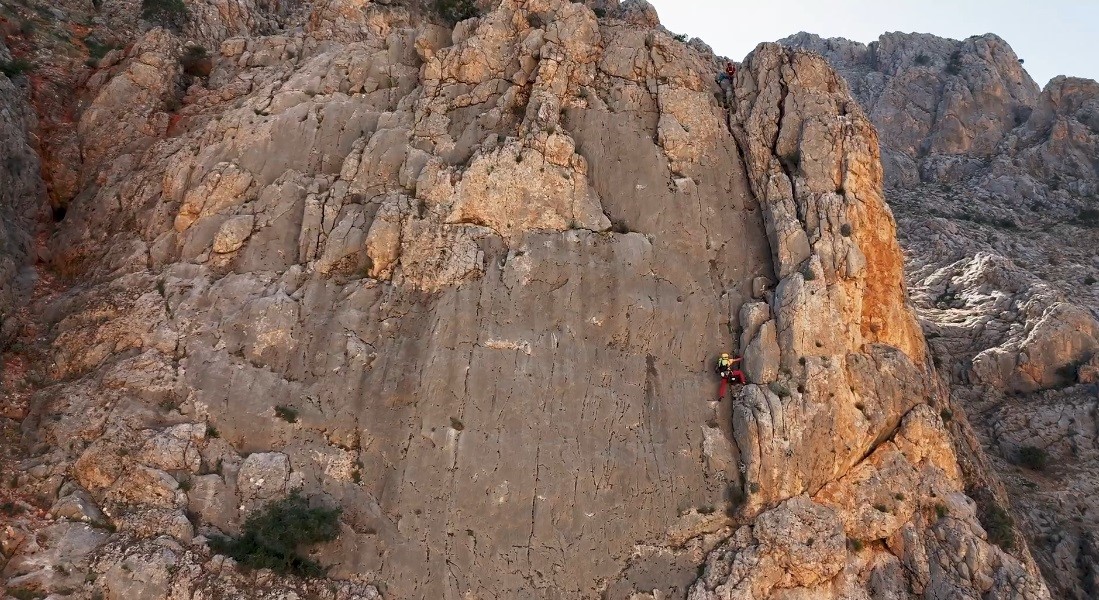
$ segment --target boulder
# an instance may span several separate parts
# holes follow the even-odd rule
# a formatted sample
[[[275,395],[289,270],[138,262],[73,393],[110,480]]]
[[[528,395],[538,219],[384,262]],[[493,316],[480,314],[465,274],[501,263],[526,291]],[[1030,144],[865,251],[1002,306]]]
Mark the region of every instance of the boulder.
[[[242,500],[249,506],[277,499],[286,493],[291,471],[289,458],[285,454],[276,452],[251,454],[244,459],[237,474],[237,482],[236,486]]]

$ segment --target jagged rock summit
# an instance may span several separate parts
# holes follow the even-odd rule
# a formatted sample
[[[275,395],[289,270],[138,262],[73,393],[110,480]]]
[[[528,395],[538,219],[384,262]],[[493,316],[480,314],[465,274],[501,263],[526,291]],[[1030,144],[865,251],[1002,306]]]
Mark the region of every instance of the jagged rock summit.
[[[1049,598],[1024,539],[984,528],[971,488],[990,477],[964,455],[973,449],[944,423],[948,392],[937,376],[908,293],[874,127],[840,76],[818,55],[764,43],[747,58],[730,98],[712,80],[721,62],[702,43],[673,37],[646,2],[500,1],[449,27],[412,4],[332,1],[294,5],[196,6],[182,35],[157,27],[100,60],[80,91],[87,100],[71,136],[46,142],[79,147],[71,195],[50,184],[67,215],[37,254],[56,268],[82,273],[60,292],[40,294],[29,316],[48,367],[20,419],[25,457],[15,483],[45,509],[0,531],[8,589],[83,598],[194,598],[225,594],[242,597],[407,598]],[[342,511],[338,539],[309,549],[332,582],[253,573],[210,549],[211,536],[238,533],[247,516],[295,489]],[[710,361],[717,352],[739,346],[751,384],[716,402]],[[209,75],[190,73],[188,40],[210,48]]]
[[[782,40],[785,45],[810,50],[828,58],[846,80],[884,139],[883,156],[889,183],[911,186],[933,170],[961,170],[974,168],[979,160],[993,156],[1005,135],[1029,117],[1041,90],[1027,73],[1015,53],[1005,41],[994,35],[976,36],[960,42],[925,34],[889,33],[868,45],[841,39],[823,39],[815,35],[802,33]]]

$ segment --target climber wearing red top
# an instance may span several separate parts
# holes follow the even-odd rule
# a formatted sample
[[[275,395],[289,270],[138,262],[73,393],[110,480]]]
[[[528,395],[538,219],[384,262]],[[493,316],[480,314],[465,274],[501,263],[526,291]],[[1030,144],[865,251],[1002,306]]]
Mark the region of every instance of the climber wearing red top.
[[[720,84],[727,80],[732,87],[734,81],[734,77],[736,73],[736,66],[730,61],[726,63],[724,72],[717,77],[717,82]]]
[[[724,399],[727,389],[729,382],[743,384],[747,383],[743,372],[736,367],[743,359],[739,357],[734,359],[727,353],[723,353],[717,361],[717,366],[715,370],[721,379],[721,382],[718,400]]]

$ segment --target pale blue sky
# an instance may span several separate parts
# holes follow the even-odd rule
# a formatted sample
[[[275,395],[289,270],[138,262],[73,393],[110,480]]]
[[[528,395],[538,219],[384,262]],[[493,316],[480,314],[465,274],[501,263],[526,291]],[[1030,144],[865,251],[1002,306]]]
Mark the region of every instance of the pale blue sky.
[[[1005,39],[1025,62],[1024,66],[1040,86],[1059,74],[1099,79],[1099,0],[748,0],[651,0],[667,29],[703,39],[718,53],[740,60],[760,42],[776,40],[803,30],[829,37],[843,37],[866,43],[889,31],[924,32],[956,39],[992,32]]]

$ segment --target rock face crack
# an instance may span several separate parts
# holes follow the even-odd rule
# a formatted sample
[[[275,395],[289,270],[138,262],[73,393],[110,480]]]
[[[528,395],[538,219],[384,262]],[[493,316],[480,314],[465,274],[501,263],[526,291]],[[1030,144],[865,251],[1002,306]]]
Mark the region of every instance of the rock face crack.
[[[799,165],[791,164],[793,156],[780,153],[779,144],[785,121],[786,107],[789,96],[789,86],[786,80],[786,70],[788,66],[788,59],[784,57],[783,62],[778,71],[780,94],[777,104],[778,116],[775,126],[775,133],[771,145],[771,153],[777,158],[777,162],[789,183],[791,192],[791,197],[799,211],[798,220],[804,222],[804,215],[800,214],[800,204],[797,192],[796,171]],[[800,163],[800,157],[798,153],[797,158]]]

